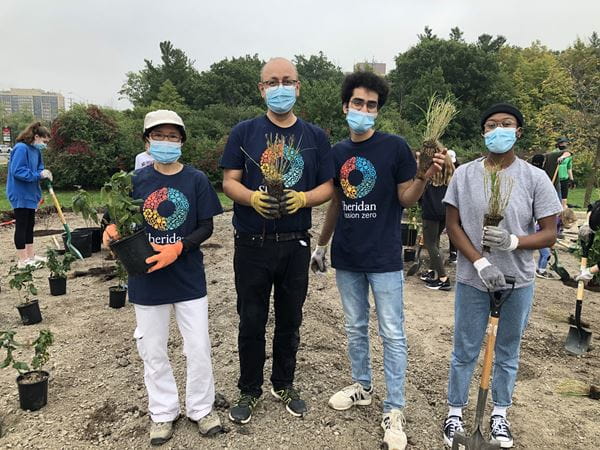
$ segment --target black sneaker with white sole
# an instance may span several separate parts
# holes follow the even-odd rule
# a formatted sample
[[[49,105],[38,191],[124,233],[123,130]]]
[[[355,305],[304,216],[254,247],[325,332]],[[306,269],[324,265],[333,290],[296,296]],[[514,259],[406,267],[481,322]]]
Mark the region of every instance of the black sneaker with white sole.
[[[253,410],[258,402],[258,397],[255,397],[249,394],[241,394],[239,398],[235,404],[230,408],[229,415],[229,419],[234,422],[240,424],[244,424],[248,423],[251,419]]]
[[[299,395],[293,387],[287,387],[277,390],[273,387],[271,390],[272,395],[279,400],[283,402],[286,406],[286,410],[292,415],[296,417],[301,417],[305,415],[308,410],[306,404],[304,400],[300,399]]]
[[[506,418],[500,415],[493,415],[490,419],[491,438],[499,442],[501,448],[513,448],[513,439],[512,434],[510,430],[510,424]]]
[[[464,423],[461,417],[455,415],[451,415],[446,418],[444,422],[443,428],[444,442],[447,447],[452,447],[453,439],[456,432],[464,433]]]
[[[439,280],[441,279],[435,279],[427,281],[426,282],[426,287],[430,289],[440,290],[445,291],[449,291],[452,289],[451,284],[449,278],[448,278],[444,281]]]
[[[422,272],[419,277],[422,281],[427,281],[435,279],[436,275],[436,274],[434,270],[428,270],[423,272]]]

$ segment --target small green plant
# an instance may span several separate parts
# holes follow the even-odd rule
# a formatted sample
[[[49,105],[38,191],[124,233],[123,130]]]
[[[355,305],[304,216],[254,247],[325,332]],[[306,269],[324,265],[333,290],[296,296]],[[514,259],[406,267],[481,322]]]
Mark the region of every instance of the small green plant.
[[[78,258],[69,251],[65,252],[65,254],[61,256],[56,249],[49,248],[46,253],[47,260],[46,265],[50,271],[50,278],[66,278],[68,270],[70,270],[72,263]]]
[[[122,263],[117,259],[116,262],[116,266],[115,270],[117,278],[119,282],[119,287],[124,290],[128,279],[128,275],[126,270]]]
[[[143,201],[142,199],[133,199],[131,196],[133,188],[132,182],[133,172],[120,171],[114,174],[109,181],[105,183],[101,190],[101,200],[108,212],[111,220],[116,226],[120,237],[124,238],[133,234],[142,223],[143,219],[141,208]]]
[[[21,299],[21,291],[23,291],[23,295],[25,300],[24,304],[30,303],[30,295],[37,295],[39,290],[35,287],[35,283],[33,277],[33,273],[36,269],[36,267],[32,265],[28,265],[22,268],[20,268],[16,265],[10,267],[9,274],[13,276],[9,281],[9,288],[17,290],[20,301]]]
[[[488,204],[488,210],[487,215],[491,217],[502,217],[505,209],[510,199],[514,182],[513,178],[502,173],[501,166],[493,165],[491,166],[486,166],[484,176],[484,190]]]
[[[80,214],[83,218],[85,222],[88,227],[93,223],[98,225],[99,221],[97,214],[97,210],[92,206],[91,197],[89,193],[83,189],[79,189],[76,195],[72,196],[72,208],[74,212]]]
[[[412,206],[406,209],[406,216],[410,229],[417,229],[417,224],[421,222],[421,218],[422,212],[419,204],[417,203]]]
[[[21,374],[34,370],[39,370],[48,362],[50,355],[47,349],[53,344],[54,338],[53,334],[48,330],[40,330],[39,334],[36,340],[31,343],[23,344],[18,343],[15,339],[16,332],[11,330],[0,331],[0,348],[4,348],[6,352],[6,357],[0,364],[0,368],[4,368],[11,366]],[[15,359],[14,353],[19,347],[24,348],[33,348],[34,354],[30,364]]]

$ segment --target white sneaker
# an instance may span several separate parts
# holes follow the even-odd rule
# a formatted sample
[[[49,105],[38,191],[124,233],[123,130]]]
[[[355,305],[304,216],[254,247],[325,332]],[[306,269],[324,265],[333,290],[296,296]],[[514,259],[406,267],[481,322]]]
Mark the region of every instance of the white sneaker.
[[[382,444],[382,448],[389,450],[404,450],[407,445],[407,436],[403,430],[403,426],[405,422],[404,416],[402,410],[398,409],[393,409],[388,413],[384,413],[381,425],[384,431],[384,436]]]
[[[328,403],[331,408],[341,411],[346,410],[355,405],[363,406],[364,405],[370,405],[372,401],[373,386],[368,391],[359,383],[355,383],[344,388],[335,394],[330,398]]]
[[[45,263],[47,262],[47,258],[42,256],[35,255],[33,258],[30,259],[34,261],[35,262]]]
[[[172,437],[173,433],[173,422],[172,421],[168,422],[152,422],[150,432],[150,443],[154,446],[161,445],[168,441]]]

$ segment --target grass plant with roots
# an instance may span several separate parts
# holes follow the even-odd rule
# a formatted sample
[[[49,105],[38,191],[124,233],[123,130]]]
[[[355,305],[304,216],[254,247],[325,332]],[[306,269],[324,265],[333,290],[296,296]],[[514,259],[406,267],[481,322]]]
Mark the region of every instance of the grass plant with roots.
[[[502,171],[501,165],[491,165],[489,166],[484,166],[484,191],[488,205],[487,213],[484,216],[484,221],[483,226],[498,226],[503,217],[504,212],[509,202],[514,183],[514,179]],[[489,252],[490,248],[484,245],[483,251]]]
[[[456,107],[448,97],[441,99],[434,93],[429,100],[427,109],[425,115],[426,128],[423,137],[423,145],[420,153],[419,162],[419,174],[424,174],[432,164],[434,154],[443,152],[443,146],[440,142],[441,135],[443,135],[452,119],[459,113]]]

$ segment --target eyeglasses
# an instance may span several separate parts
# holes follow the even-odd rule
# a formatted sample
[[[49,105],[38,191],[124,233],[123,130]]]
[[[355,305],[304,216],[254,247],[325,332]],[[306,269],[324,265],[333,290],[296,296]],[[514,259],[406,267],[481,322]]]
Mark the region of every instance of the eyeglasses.
[[[167,140],[171,142],[180,142],[182,138],[181,135],[177,134],[165,134],[158,132],[152,132],[149,136],[152,140],[159,141],[163,141]]]
[[[350,101],[351,104],[358,109],[362,109],[362,108],[366,103],[367,109],[368,111],[372,112],[377,111],[378,106],[378,102],[373,100],[365,101],[364,99],[358,98],[352,98]]]
[[[508,128],[515,128],[517,127],[517,123],[512,120],[509,119],[505,120],[500,123],[493,121],[486,121],[484,124],[484,130],[487,131],[491,131],[497,128],[497,127]]]
[[[294,80],[286,79],[281,81],[277,80],[271,80],[261,81],[262,84],[267,86],[268,87],[276,87],[280,85],[282,85],[285,87],[295,86],[298,82],[298,80]]]

